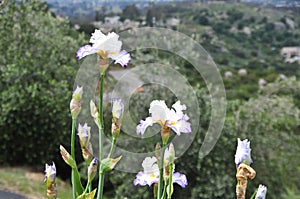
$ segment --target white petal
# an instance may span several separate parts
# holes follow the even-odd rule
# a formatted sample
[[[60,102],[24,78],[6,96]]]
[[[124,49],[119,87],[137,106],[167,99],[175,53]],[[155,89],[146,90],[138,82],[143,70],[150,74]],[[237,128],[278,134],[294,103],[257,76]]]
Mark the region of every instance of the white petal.
[[[170,110],[165,103],[165,101],[161,100],[155,100],[151,102],[149,112],[151,115],[154,122],[158,122],[160,121],[164,123],[165,122],[170,111]]]
[[[158,173],[159,171],[157,163],[157,158],[155,157],[146,157],[142,164],[142,166],[144,170],[145,173]]]
[[[148,126],[152,126],[153,125],[153,121],[151,117],[147,117],[145,120],[144,122],[144,120],[140,120],[140,124],[138,125],[137,125],[136,129],[136,133],[139,135],[143,135],[145,131]]]

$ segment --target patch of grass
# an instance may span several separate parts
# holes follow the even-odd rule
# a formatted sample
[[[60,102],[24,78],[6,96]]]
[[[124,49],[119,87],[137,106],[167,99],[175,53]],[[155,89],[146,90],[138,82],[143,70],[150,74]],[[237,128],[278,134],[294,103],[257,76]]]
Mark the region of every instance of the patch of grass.
[[[44,182],[43,183],[44,177],[44,173],[38,173],[32,172],[27,168],[16,168],[2,167],[0,170],[0,189],[9,191],[21,194],[28,198],[33,199],[46,199],[46,188]],[[72,198],[72,192],[70,184],[67,183],[57,178],[57,181],[58,199],[68,199]]]

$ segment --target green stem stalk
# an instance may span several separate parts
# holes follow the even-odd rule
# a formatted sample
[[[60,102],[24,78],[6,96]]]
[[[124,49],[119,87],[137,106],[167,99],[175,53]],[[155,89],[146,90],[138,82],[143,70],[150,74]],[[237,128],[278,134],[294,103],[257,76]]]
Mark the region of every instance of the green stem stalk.
[[[105,72],[101,72],[103,73],[100,73],[100,87],[99,106],[99,119],[100,123],[99,132],[99,157],[100,165],[103,158],[103,138],[104,130],[103,111],[103,102],[104,84],[104,80]],[[97,199],[102,199],[103,195],[104,179],[104,173],[101,172],[99,168],[99,179],[98,186]]]
[[[172,179],[173,169],[173,163],[170,163],[169,170],[169,193],[171,194],[168,195],[168,199],[171,199],[172,193],[172,189],[173,183]]]
[[[76,122],[76,118],[72,118],[72,126],[71,143],[71,156],[75,161],[75,136]],[[75,171],[72,167],[71,179],[72,187],[72,191],[73,199],[75,199],[77,197],[76,192],[75,174]]]
[[[161,199],[164,199],[166,195],[166,193],[167,185],[169,184],[165,183],[163,193]]]
[[[112,158],[111,157],[114,152],[116,145],[116,143],[117,139],[115,138],[113,138],[112,143],[108,157],[108,158]]]
[[[160,171],[159,170],[160,174],[159,177],[158,190],[157,199],[161,199],[162,194],[163,182],[163,176],[164,172],[163,174],[164,168],[164,149],[165,145],[163,142],[161,152],[161,162],[160,162],[161,164],[159,169]]]

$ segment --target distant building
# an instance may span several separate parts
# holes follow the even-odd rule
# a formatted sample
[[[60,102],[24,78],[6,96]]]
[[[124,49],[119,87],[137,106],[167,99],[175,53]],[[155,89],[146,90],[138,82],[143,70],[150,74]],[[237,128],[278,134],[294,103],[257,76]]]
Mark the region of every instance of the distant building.
[[[229,79],[233,77],[233,76],[232,72],[228,71],[227,70],[224,74],[225,78]]]
[[[106,23],[114,24],[119,23],[120,17],[121,16],[115,16],[111,17],[105,17],[104,22],[105,20],[105,24]]]
[[[169,20],[168,18],[166,22],[167,26],[171,27],[169,26],[178,26],[180,23],[180,19],[173,18],[169,18]]]
[[[287,80],[287,78],[284,74],[280,74],[279,77],[280,80]]]
[[[240,69],[238,72],[239,75],[242,76],[246,76],[247,74],[247,70],[245,69]]]
[[[126,30],[127,29],[131,29],[138,28],[140,24],[140,22],[136,21],[131,21],[127,19],[128,20],[125,20],[123,24],[123,28],[122,29]]]
[[[285,30],[286,29],[286,25],[282,22],[274,22],[274,26],[275,30]]]
[[[297,25],[293,20],[289,18],[285,18],[286,24],[287,24],[289,28],[294,29],[298,26]]]
[[[300,65],[300,47],[283,47],[281,50],[280,54],[286,59],[284,61],[287,63],[291,63],[298,62]]]
[[[267,81],[261,78],[260,78],[258,82],[258,83],[260,87],[261,88],[265,87],[267,85]]]

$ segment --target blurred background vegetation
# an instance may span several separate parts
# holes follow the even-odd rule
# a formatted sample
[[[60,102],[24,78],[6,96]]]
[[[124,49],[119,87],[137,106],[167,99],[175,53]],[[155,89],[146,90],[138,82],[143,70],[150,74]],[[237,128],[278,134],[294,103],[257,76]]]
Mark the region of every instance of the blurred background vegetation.
[[[202,143],[210,121],[210,96],[203,80],[187,61],[166,55],[162,52],[152,51],[132,52],[133,61],[130,66],[160,58],[161,62],[170,62],[180,66],[177,70],[186,77],[196,92],[199,102],[200,128],[190,148],[176,163],[176,170],[187,175],[189,183],[188,188],[175,187],[174,198],[210,199],[214,198],[231,199],[235,197],[235,168],[234,159],[237,137],[251,139],[252,155],[257,176],[248,186],[249,197],[260,183],[268,186],[267,198],[300,199],[300,187],[298,182],[300,175],[300,131],[299,124],[300,98],[299,63],[285,63],[280,54],[281,47],[300,45],[300,17],[299,13],[264,8],[237,3],[212,4],[194,3],[183,5],[179,3],[172,6],[152,5],[146,13],[141,12],[133,5],[126,7],[121,14],[121,19],[139,20],[144,17],[145,25],[158,26],[157,21],[173,17],[180,19],[180,24],[170,27],[190,36],[201,44],[211,55],[217,64],[222,75],[231,74],[223,77],[227,95],[227,116],[222,134],[213,150],[205,158],[200,158],[199,147]],[[17,3],[8,3],[0,13],[0,103],[0,127],[1,131],[0,148],[0,166],[14,166],[27,165],[41,172],[46,162],[55,161],[58,168],[58,174],[64,179],[68,178],[70,171],[59,156],[58,145],[63,142],[67,149],[70,138],[70,122],[69,103],[76,73],[80,63],[75,58],[76,50],[87,42],[95,27],[88,23],[82,24],[80,30],[75,30],[70,20],[59,18],[49,10],[47,3],[37,0],[30,0]],[[133,187],[133,181],[136,175],[114,171],[106,179],[105,190],[108,198],[149,199],[152,195],[152,189],[147,187]],[[136,93],[131,100],[137,123],[141,115],[146,116],[151,99],[161,98],[172,104],[177,98],[154,87],[146,91],[152,96]],[[132,146],[132,150],[151,151],[155,143],[155,139],[147,145],[139,144]],[[103,10],[96,15],[97,20],[103,20],[106,13]],[[106,122],[111,122],[108,109],[105,116]],[[110,75],[106,79],[111,83],[110,88],[115,83]],[[259,79],[263,79],[267,82],[262,86],[258,84]],[[246,69],[246,74],[239,74],[238,69]],[[285,28],[278,28],[278,22],[282,22]],[[289,25],[288,20],[293,20],[294,28]],[[106,133],[109,135],[109,127]],[[151,20],[155,17],[156,21]]]

